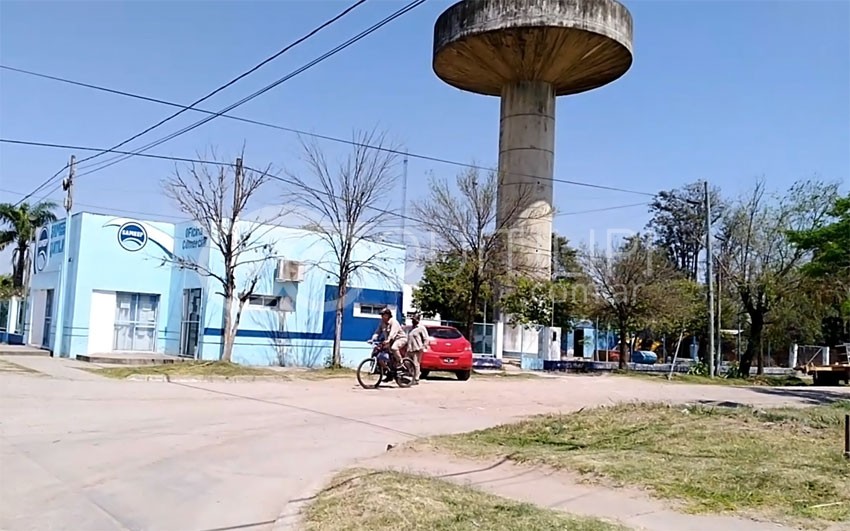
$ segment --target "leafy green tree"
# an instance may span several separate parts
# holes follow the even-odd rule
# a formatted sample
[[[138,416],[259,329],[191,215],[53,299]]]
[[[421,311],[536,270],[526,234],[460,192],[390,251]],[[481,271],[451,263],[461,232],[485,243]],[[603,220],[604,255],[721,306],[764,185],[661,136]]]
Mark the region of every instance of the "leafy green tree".
[[[0,275],[0,301],[7,300],[14,296],[20,295],[20,290],[14,286],[13,277],[10,275],[2,274],[4,275]]]
[[[850,340],[850,195],[836,198],[833,206],[827,213],[831,221],[815,228],[798,231],[789,231],[788,235],[791,242],[800,249],[811,253],[811,260],[801,268],[803,273],[817,284],[810,287],[821,296],[817,300],[826,303],[826,310],[822,318],[823,339],[831,345]]]
[[[807,251],[793,243],[790,234],[805,234],[824,227],[837,194],[837,185],[817,181],[803,181],[796,183],[784,196],[771,196],[766,193],[763,181],[759,181],[749,195],[729,209],[723,219],[718,237],[721,243],[721,251],[727,259],[726,279],[740,296],[742,308],[748,316],[749,330],[746,349],[741,357],[740,370],[745,375],[749,374],[754,359],[758,359],[758,372],[763,373],[762,341],[769,315],[781,304],[799,294],[803,278],[800,269],[807,261]]]
[[[477,320],[485,318],[483,304],[491,295],[490,285],[485,283],[480,286],[479,302],[473,307],[471,292],[473,281],[473,269],[474,265],[465,260],[463,256],[451,253],[443,253],[431,259],[425,266],[422,278],[413,294],[414,305],[426,316],[432,317],[438,313],[443,320],[466,322],[468,315],[473,314]]]
[[[31,205],[25,202],[16,206],[10,203],[0,203],[0,251],[13,245],[12,263],[13,267],[12,280],[14,289],[23,289],[31,261],[30,247],[35,237],[37,228],[57,220],[56,215],[52,212],[58,206],[49,200]]]

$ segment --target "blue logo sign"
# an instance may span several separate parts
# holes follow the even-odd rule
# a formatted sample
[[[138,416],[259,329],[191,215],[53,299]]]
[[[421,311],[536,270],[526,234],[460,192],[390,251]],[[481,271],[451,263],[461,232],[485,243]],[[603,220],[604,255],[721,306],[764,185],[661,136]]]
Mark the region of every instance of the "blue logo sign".
[[[37,240],[36,249],[36,256],[35,263],[36,271],[41,272],[47,264],[50,237],[47,227],[40,229]]]
[[[118,241],[120,246],[126,250],[132,252],[138,251],[145,247],[148,239],[147,232],[143,226],[136,222],[127,222],[118,229]]]

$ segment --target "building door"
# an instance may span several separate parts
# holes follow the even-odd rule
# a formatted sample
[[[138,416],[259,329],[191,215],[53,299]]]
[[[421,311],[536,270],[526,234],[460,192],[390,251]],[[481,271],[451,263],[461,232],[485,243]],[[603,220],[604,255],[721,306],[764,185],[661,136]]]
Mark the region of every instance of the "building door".
[[[117,351],[141,351],[148,352],[156,350],[156,329],[159,295],[117,292],[116,297],[116,302],[113,349]]]
[[[44,312],[42,346],[49,348],[51,344],[50,339],[50,335],[53,313],[53,308],[54,290],[46,290]]]
[[[185,289],[183,293],[183,307],[181,325],[181,339],[180,356],[189,357],[195,359],[197,358],[198,350],[201,313],[201,288]]]

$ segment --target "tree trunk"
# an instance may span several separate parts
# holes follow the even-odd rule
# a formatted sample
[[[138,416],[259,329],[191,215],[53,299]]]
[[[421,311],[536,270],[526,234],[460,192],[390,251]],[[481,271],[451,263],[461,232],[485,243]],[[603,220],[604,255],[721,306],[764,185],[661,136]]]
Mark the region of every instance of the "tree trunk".
[[[335,319],[334,338],[332,350],[331,367],[335,369],[341,367],[341,343],[342,321],[344,306],[344,301],[347,291],[345,282],[341,282],[338,286],[336,306],[335,309]]]
[[[759,352],[764,325],[764,314],[756,310],[748,312],[751,322],[749,334],[745,351],[741,357],[740,368],[742,374],[745,378],[749,377],[750,372],[754,358],[759,354]]]
[[[627,336],[627,325],[625,319],[620,319],[619,324],[620,333],[619,350],[619,370],[628,370]]]
[[[470,308],[467,312],[465,327],[467,332],[467,338],[470,343],[474,343],[474,329],[475,319],[477,315],[478,305],[480,300],[481,280],[480,275],[477,270],[473,275],[470,299]]]
[[[224,308],[224,322],[223,345],[222,352],[220,360],[226,362],[230,362],[232,358],[232,353],[235,336],[235,329],[233,325],[233,317],[232,313],[233,309],[233,292],[231,291],[225,295]]]
[[[13,288],[20,289],[24,287],[24,280],[27,267],[27,262],[28,246],[19,244],[17,251],[17,258],[13,276]]]

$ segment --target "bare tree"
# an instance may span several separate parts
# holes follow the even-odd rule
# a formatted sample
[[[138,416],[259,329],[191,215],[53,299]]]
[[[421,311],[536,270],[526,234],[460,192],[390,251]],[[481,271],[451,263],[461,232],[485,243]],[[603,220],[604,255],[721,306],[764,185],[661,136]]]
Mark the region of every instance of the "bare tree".
[[[336,167],[332,169],[323,151],[315,140],[300,139],[310,179],[293,172],[286,172],[293,186],[288,199],[306,210],[301,214],[307,219],[307,228],[315,232],[328,245],[331,261],[321,260],[313,264],[333,277],[338,285],[335,312],[335,331],[331,364],[335,368],[341,366],[342,317],[350,282],[359,275],[369,273],[390,279],[385,266],[387,258],[385,246],[370,251],[370,245],[381,239],[381,233],[386,231],[385,223],[393,214],[397,194],[395,187],[398,177],[398,151],[389,145],[385,134],[374,131],[354,133],[351,153]]]
[[[533,185],[514,184],[517,188],[511,192],[515,200],[498,211],[498,201],[499,181],[495,172],[491,172],[483,181],[477,169],[470,168],[457,175],[453,188],[447,179],[431,178],[430,183],[430,195],[429,200],[413,203],[413,211],[424,229],[434,235],[438,246],[436,250],[440,255],[460,256],[471,269],[471,282],[465,326],[470,339],[473,335],[474,321],[484,285],[510,271],[518,276],[532,270],[523,266],[523,260],[514,260],[510,254],[518,249],[520,257],[529,254],[528,245],[523,244],[522,229],[517,228],[520,221],[529,221],[531,216],[538,216],[542,219],[551,214],[551,209],[544,211],[538,209],[529,215],[533,194]]]
[[[585,250],[582,257],[583,265],[593,287],[593,300],[590,305],[602,319],[616,323],[620,333],[619,356],[619,367],[625,369],[629,360],[626,339],[630,333],[648,326],[654,321],[661,322],[666,316],[670,298],[670,290],[676,287],[675,281],[681,278],[665,255],[664,251],[654,247],[645,236],[635,236],[625,241],[617,251],[611,252],[598,247]]]
[[[766,193],[764,181],[759,180],[749,195],[730,208],[723,220],[718,237],[721,243],[721,252],[726,255],[724,274],[740,297],[743,308],[749,317],[750,330],[746,348],[741,358],[740,369],[744,375],[749,375],[754,356],[761,351],[761,343],[767,316],[783,300],[798,291],[802,276],[799,269],[810,257],[806,250],[794,245],[789,233],[816,229],[829,220],[828,213],[838,194],[838,185],[815,181],[802,181],[794,184],[783,197],[771,196]],[[763,374],[763,358],[758,355],[758,373]]]
[[[268,167],[264,172],[244,168],[240,156],[234,165],[219,165],[194,162],[182,171],[178,167],[172,177],[164,181],[163,186],[167,195],[176,202],[181,211],[191,217],[201,228],[204,237],[209,238],[210,248],[220,253],[223,260],[223,270],[216,269],[213,262],[173,253],[167,260],[177,267],[188,269],[215,280],[220,286],[219,294],[223,296],[223,342],[220,360],[229,362],[232,357],[233,346],[245,304],[254,293],[264,272],[263,266],[274,254],[274,245],[264,237],[269,225],[279,214],[262,219],[243,220],[251,198],[272,178]]]

